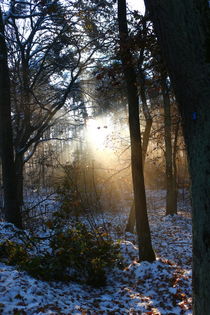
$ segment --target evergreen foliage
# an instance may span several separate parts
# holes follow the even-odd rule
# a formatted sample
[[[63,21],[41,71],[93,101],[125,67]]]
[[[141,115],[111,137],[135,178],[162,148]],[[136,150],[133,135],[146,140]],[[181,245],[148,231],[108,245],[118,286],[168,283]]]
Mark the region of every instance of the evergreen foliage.
[[[32,237],[29,237],[26,243],[21,244],[13,241],[7,240],[0,244],[0,260],[5,263],[18,266],[21,270],[25,270],[32,276],[39,279],[47,281],[77,281],[98,287],[106,284],[106,271],[115,265],[120,263],[119,244],[112,241],[108,234],[104,233],[98,229],[90,231],[84,224],[78,223],[73,226],[60,229],[57,228],[49,239],[49,250],[43,250],[38,251]],[[51,226],[50,221],[47,225]]]

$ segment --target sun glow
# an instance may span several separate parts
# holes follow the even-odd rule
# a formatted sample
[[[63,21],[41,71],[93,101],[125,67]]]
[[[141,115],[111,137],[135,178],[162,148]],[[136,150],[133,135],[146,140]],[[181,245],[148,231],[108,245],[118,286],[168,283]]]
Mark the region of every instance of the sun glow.
[[[113,132],[113,126],[109,117],[100,117],[102,118],[93,119],[89,119],[87,122],[86,129],[86,133],[88,144],[95,148],[95,150],[102,151],[107,150],[108,148],[108,141],[112,132]]]
[[[110,172],[117,173],[119,172],[127,166],[129,167],[130,150],[128,149],[129,143],[127,143],[128,138],[128,134],[127,117],[124,117],[125,113],[117,113],[102,116],[92,119],[88,119],[84,136],[86,140],[86,147],[88,154],[89,158],[91,157],[95,162],[97,164],[105,170],[110,170]]]
[[[141,14],[144,14],[145,12],[145,8],[144,1],[142,0],[128,0],[128,6],[133,10],[137,10],[141,12]]]

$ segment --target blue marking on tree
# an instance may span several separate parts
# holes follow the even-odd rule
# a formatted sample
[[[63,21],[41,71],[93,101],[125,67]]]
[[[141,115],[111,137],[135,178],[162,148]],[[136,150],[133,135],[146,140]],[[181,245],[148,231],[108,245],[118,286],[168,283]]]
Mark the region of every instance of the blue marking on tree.
[[[192,114],[192,118],[193,120],[197,120],[197,112],[193,112]]]

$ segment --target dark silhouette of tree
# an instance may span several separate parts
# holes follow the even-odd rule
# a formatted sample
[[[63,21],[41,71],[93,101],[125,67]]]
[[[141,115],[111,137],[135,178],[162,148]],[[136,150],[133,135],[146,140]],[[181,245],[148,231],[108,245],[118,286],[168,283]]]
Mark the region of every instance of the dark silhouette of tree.
[[[18,0],[10,1],[11,5],[7,18],[7,40],[10,60],[11,86],[11,97],[13,114],[14,145],[15,151],[15,167],[18,179],[18,191],[19,203],[23,204],[23,173],[24,165],[33,155],[36,150],[39,143],[43,142],[43,136],[58,120],[58,112],[62,109],[67,112],[73,112],[83,105],[80,98],[81,94],[79,82],[79,78],[83,71],[92,61],[93,55],[97,48],[94,41],[81,32],[80,25],[80,17],[75,3],[70,3],[70,7],[66,6],[59,1],[37,2],[38,1],[25,2],[22,6]]]
[[[210,197],[210,178],[209,174],[210,166],[210,117],[209,113],[210,107],[210,16],[208,1],[194,1],[182,0],[183,1],[174,0],[168,1],[144,0],[150,13],[154,26],[173,85],[181,114],[184,134],[188,155],[192,186],[193,226],[193,303],[194,315],[209,314],[210,278]]]
[[[4,36],[4,26],[2,16],[1,7],[0,9],[0,155],[2,162],[2,176],[3,180],[4,200],[4,206],[5,216],[6,220],[14,224],[19,228],[23,227],[22,226],[20,211],[20,206],[18,202],[17,193],[17,181],[14,162],[13,145],[12,125],[11,120],[11,114],[10,91],[10,82],[8,66],[7,59],[7,49]]]
[[[176,183],[176,176],[175,171],[176,169],[175,164],[175,159],[173,162],[173,157],[176,158],[173,154],[172,137],[172,130],[171,107],[171,103],[170,94],[169,83],[167,79],[167,71],[162,70],[160,82],[162,91],[163,98],[164,118],[164,129],[165,151],[164,153],[165,157],[166,180],[166,215],[172,215],[177,213],[177,191],[175,183]]]
[[[149,261],[151,262],[155,260],[155,255],[152,248],[150,232],[148,220],[145,190],[143,170],[142,157],[141,138],[139,116],[139,105],[138,96],[137,83],[133,60],[128,41],[128,32],[126,16],[126,0],[118,0],[118,19],[119,25],[120,45],[121,57],[125,79],[127,87],[128,108],[129,114],[129,123],[131,146],[131,164],[134,195],[134,202],[136,222],[136,227],[138,239],[139,251],[139,259]]]

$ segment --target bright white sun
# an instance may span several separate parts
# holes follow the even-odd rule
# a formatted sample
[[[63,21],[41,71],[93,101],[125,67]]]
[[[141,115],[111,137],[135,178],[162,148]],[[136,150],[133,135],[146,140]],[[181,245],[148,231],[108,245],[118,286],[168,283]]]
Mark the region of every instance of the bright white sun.
[[[86,130],[87,139],[90,145],[94,147],[97,150],[105,150],[107,146],[108,136],[109,136],[111,131],[110,128],[109,119],[107,118],[99,118],[95,119],[90,119],[87,121]]]

